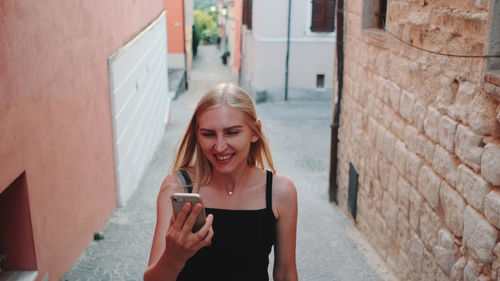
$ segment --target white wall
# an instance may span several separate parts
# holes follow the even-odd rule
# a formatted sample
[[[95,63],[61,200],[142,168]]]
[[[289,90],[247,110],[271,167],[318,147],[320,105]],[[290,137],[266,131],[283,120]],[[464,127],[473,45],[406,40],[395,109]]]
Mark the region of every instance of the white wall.
[[[167,48],[166,25],[166,15],[164,11],[158,18],[133,39],[110,56],[108,60],[110,77],[110,92],[111,98],[114,141],[115,167],[116,172],[118,201],[119,205],[124,205],[136,189],[144,169],[151,158],[165,130],[165,120],[171,97],[168,94]]]
[[[288,0],[260,1],[253,1],[253,10],[252,31],[243,32],[243,49],[241,79],[242,86],[252,93],[265,90],[270,95],[279,99],[284,92],[285,82],[288,12]],[[307,96],[307,92],[313,92],[317,97],[316,74],[325,74],[325,88],[318,91],[325,91],[325,97],[330,97],[333,80],[333,70],[335,51],[335,33],[319,33],[310,31],[311,21],[311,1],[292,0],[289,71],[288,84],[290,93],[298,93],[302,96]]]

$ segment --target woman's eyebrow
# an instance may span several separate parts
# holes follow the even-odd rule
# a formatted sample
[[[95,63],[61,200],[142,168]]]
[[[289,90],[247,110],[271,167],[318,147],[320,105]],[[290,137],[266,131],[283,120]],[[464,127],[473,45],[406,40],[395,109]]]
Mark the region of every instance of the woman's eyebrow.
[[[225,128],[223,129],[227,131],[228,130],[238,129],[244,127],[241,125],[234,125],[236,126],[227,127],[229,128]]]
[[[241,125],[235,125],[233,126],[222,129],[225,131],[236,129],[239,129],[244,127]],[[203,131],[207,131],[211,132],[216,130],[205,128],[201,128],[198,130]]]

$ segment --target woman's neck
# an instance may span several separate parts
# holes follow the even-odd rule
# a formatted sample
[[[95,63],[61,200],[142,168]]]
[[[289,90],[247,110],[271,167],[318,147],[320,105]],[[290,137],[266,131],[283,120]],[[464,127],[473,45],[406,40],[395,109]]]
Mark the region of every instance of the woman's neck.
[[[232,195],[233,192],[238,192],[238,189],[243,188],[248,185],[253,173],[256,168],[245,165],[231,173],[224,174],[218,173],[214,170],[211,181],[213,185]]]

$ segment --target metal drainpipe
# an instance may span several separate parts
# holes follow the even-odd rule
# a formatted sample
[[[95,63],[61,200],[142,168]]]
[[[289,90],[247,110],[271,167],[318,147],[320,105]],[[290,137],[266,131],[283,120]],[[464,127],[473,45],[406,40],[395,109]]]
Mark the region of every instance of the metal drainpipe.
[[[289,59],[290,39],[290,30],[291,10],[291,0],[289,0],[288,13],[288,21],[287,42],[286,61],[285,81],[285,96],[284,98],[286,102],[288,99],[288,83],[289,63]]]
[[[187,54],[186,45],[186,28],[185,30],[186,24],[185,25],[186,20],[185,5],[184,0],[182,0],[182,4],[183,22],[183,39],[184,61],[185,65],[184,76],[184,82],[185,90],[188,90],[188,78],[187,74],[188,68]],[[193,36],[192,35],[191,40],[193,40]]]
[[[338,0],[337,5],[337,22],[336,41],[337,63],[337,81],[338,85],[337,100],[335,107],[333,122],[331,125],[331,150],[330,161],[329,196],[330,202],[335,202],[338,206],[338,190],[337,181],[338,139],[339,123],[341,111],[341,107],[343,83],[343,77],[344,55],[343,49],[344,27],[344,0]]]

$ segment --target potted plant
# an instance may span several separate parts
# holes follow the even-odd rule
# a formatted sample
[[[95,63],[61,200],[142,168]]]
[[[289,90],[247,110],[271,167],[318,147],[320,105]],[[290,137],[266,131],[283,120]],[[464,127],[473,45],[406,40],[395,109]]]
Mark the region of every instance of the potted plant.
[[[222,62],[225,66],[227,63],[227,59],[230,55],[230,52],[227,50],[226,50],[221,57],[222,61]]]

